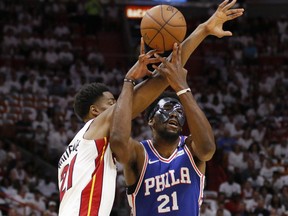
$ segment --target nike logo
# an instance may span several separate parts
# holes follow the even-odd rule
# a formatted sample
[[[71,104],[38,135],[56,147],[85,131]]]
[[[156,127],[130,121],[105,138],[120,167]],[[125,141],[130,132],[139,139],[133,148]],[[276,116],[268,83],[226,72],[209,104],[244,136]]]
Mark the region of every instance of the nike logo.
[[[149,164],[153,164],[159,161],[160,160],[153,160],[153,162],[150,158],[148,162]]]

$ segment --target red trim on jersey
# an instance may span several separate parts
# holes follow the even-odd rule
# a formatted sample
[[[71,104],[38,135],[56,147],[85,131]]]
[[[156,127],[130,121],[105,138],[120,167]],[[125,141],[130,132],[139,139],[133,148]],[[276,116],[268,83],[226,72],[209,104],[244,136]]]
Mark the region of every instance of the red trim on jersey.
[[[190,151],[187,146],[184,146],[184,149],[188,156],[193,167],[195,171],[198,175],[200,178],[200,191],[198,201],[199,206],[201,206],[203,199],[204,193],[203,195],[205,184],[205,175],[201,173],[201,172],[198,168],[194,161],[192,153]]]
[[[194,169],[200,178],[201,178],[205,175],[201,173],[201,172],[195,163],[194,158],[193,160],[193,156],[187,146],[185,144],[184,149],[185,150],[187,154]]]
[[[148,164],[148,157],[149,157],[147,152],[146,151],[145,149],[145,155],[143,167],[141,172],[140,177],[137,184],[136,188],[133,194],[135,194],[135,196],[137,195],[140,188],[142,184],[143,178],[144,180],[144,175],[145,175]],[[134,200],[134,195],[133,198]]]
[[[98,152],[98,156],[95,160],[95,170],[92,175],[90,181],[84,189],[81,194],[81,201],[79,213],[79,216],[98,216],[101,201],[102,189],[103,182],[104,166],[104,160],[103,160],[105,152],[108,142],[106,137],[100,140],[95,140],[95,144]]]
[[[165,163],[169,163],[174,159],[178,152],[177,147],[174,151],[170,156],[169,158],[165,158],[160,155],[154,146],[152,142],[152,140],[148,140],[148,143],[150,148],[156,157],[161,161]],[[181,138],[178,144],[178,147],[181,143]]]

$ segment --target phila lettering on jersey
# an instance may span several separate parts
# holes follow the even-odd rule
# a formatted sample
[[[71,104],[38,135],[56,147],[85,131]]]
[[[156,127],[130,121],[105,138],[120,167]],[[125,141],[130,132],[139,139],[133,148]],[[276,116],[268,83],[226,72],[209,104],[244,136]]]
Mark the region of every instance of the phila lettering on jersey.
[[[198,216],[200,207],[202,202],[205,177],[197,168],[193,159],[192,155],[185,144],[185,136],[182,135],[178,146],[174,153],[167,159],[162,157],[153,146],[151,140],[141,141],[146,151],[144,166],[134,192],[130,194],[127,194],[130,207],[131,207],[133,216],[161,215],[170,216],[180,216],[187,215]]]
[[[82,137],[93,120],[89,120],[84,126],[76,135],[67,148],[61,157],[58,164],[58,183],[60,195],[60,201],[59,216],[109,216],[112,208],[115,194],[116,178],[116,167],[108,141],[107,137],[97,140],[87,140]]]

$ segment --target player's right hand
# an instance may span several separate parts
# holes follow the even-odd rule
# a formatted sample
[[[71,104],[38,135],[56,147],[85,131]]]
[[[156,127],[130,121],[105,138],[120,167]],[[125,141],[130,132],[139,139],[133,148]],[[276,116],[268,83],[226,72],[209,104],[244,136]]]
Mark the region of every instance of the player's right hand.
[[[171,62],[166,58],[160,58],[162,63],[160,66],[157,66],[153,65],[153,68],[157,70],[160,74],[164,76],[171,87],[177,92],[183,89],[188,88],[188,85],[186,80],[187,78],[187,70],[182,66],[181,55],[182,46],[175,43],[173,47],[172,57]],[[156,53],[155,56],[160,57]]]

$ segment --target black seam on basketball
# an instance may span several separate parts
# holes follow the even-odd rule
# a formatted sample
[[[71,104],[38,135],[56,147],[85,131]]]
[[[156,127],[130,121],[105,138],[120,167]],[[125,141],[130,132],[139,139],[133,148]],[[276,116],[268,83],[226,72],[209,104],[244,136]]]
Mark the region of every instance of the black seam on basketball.
[[[157,33],[153,36],[155,37],[152,37],[149,43],[150,44],[146,44],[149,46],[154,39],[160,32],[161,28],[162,29],[161,27],[159,31],[159,29],[155,29],[156,31]],[[147,14],[151,19],[152,20],[160,26],[161,26],[161,22],[160,24],[157,20],[155,20],[153,16],[151,16],[147,11]],[[153,29],[155,28],[147,28],[149,29]]]
[[[174,27],[174,25],[169,24],[169,21],[179,12],[181,11],[177,10],[170,18],[166,23],[165,21],[165,25],[162,26],[165,26],[166,25]],[[177,23],[177,27],[186,27],[187,25],[188,24],[182,25],[178,25]],[[161,11],[162,13],[162,10]],[[164,21],[164,18],[163,19]]]
[[[161,10],[161,14],[162,20],[164,20],[165,22],[164,23],[162,26],[158,21],[154,19],[155,18],[148,13],[150,12],[147,12],[147,15],[156,23],[160,26],[162,27],[158,30],[156,28],[157,32],[147,45],[149,46],[155,37],[159,34],[161,34],[161,37],[164,39],[162,34],[160,33],[163,28],[168,32],[164,27],[178,11],[178,10],[173,14],[172,15],[166,22],[165,20],[162,12],[162,6],[164,5],[160,5],[161,9],[160,12]],[[165,42],[164,44],[164,49],[165,47]]]
[[[167,21],[165,20],[162,12],[162,6],[164,5],[161,5],[161,16],[164,21],[165,21],[163,25],[162,24],[162,28],[159,29],[161,30],[159,30],[160,32],[163,28],[166,29],[164,28],[175,15],[176,13],[177,15],[178,11],[177,9],[176,12],[173,14],[172,15]]]
[[[179,40],[172,34],[164,28],[165,31],[170,35],[177,41],[180,42],[180,40]],[[161,34],[161,32],[157,33],[160,34]],[[184,37],[185,39],[185,36]]]

